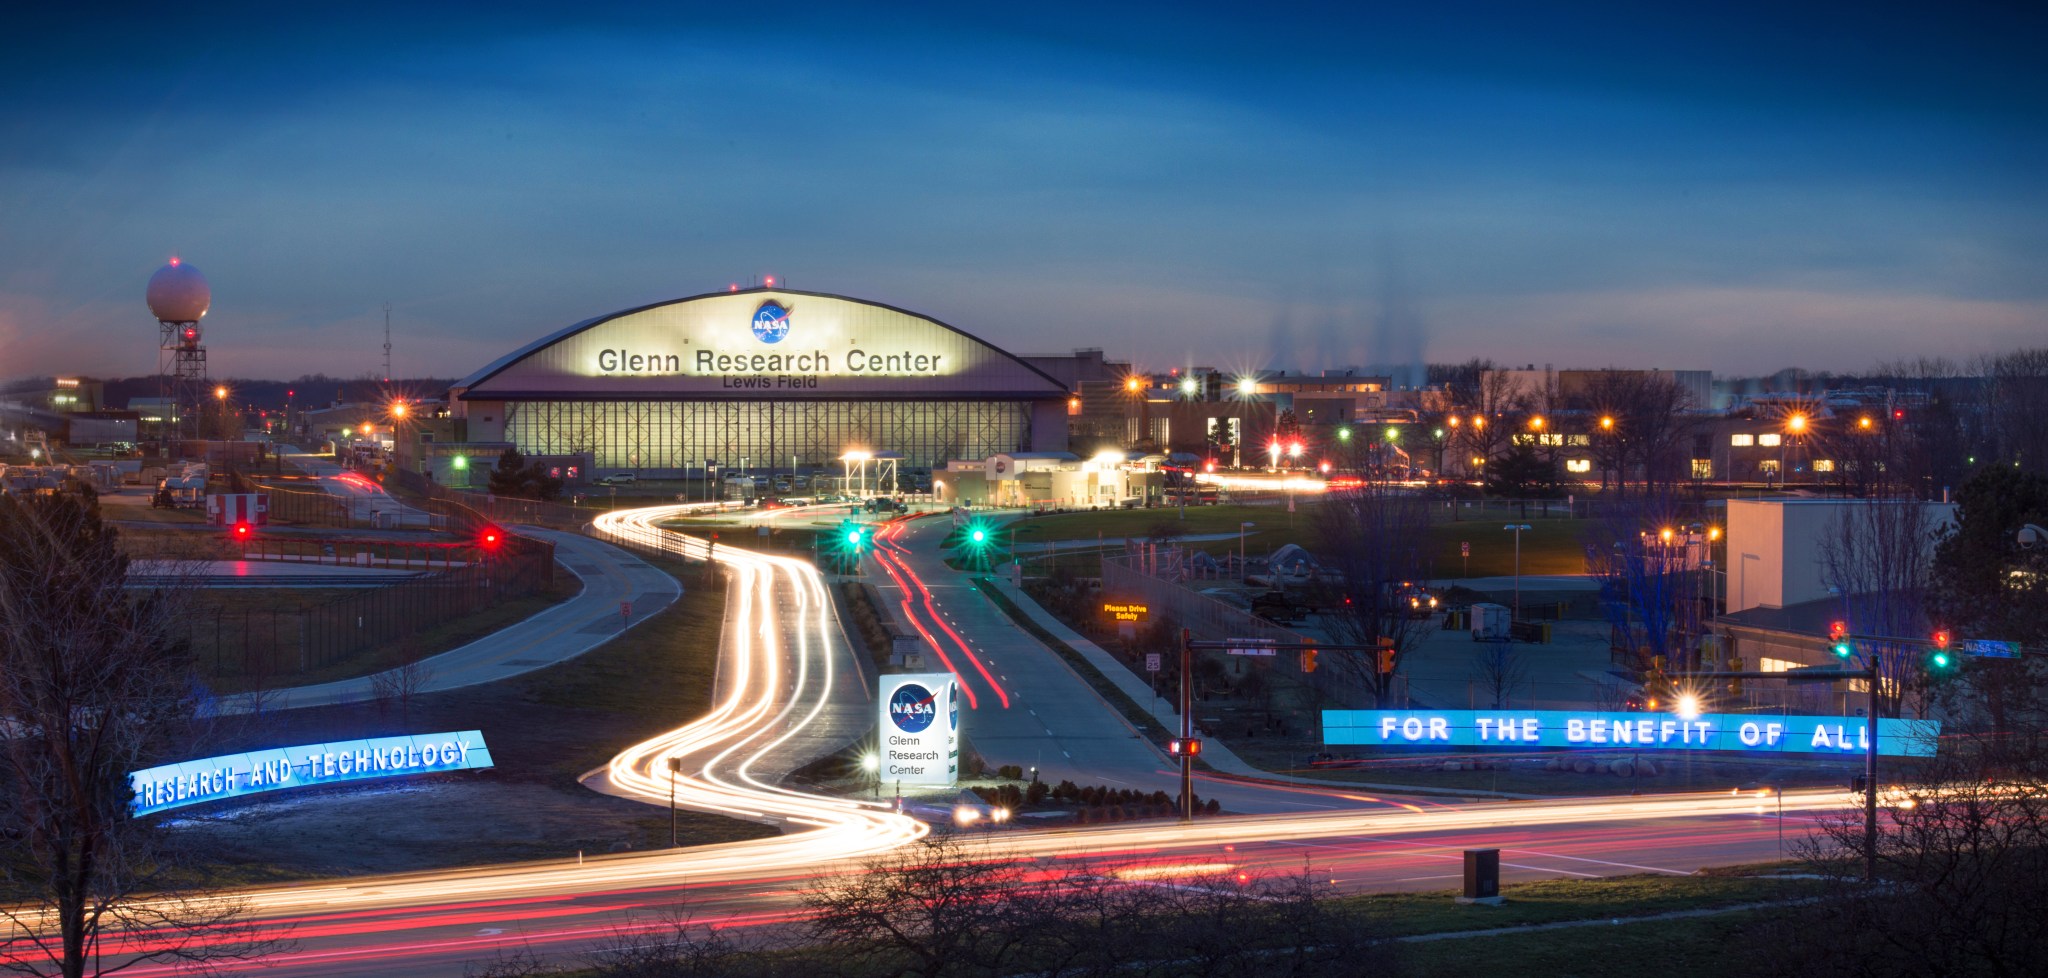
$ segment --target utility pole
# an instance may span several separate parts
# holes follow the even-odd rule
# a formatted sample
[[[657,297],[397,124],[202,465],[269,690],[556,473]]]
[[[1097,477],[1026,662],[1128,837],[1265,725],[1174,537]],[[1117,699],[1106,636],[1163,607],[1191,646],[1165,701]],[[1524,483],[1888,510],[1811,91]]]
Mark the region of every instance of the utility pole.
[[[383,382],[388,385],[391,381],[392,369],[392,353],[390,305],[387,301],[383,306],[384,318],[383,368]]]
[[[670,775],[669,805],[671,817],[671,848],[679,847],[679,837],[678,818],[676,804],[676,784],[682,764],[681,757],[672,756],[667,758],[667,765]]]
[[[1181,733],[1183,745],[1192,739],[1191,656],[1191,634],[1189,629],[1183,628],[1181,632],[1180,653],[1180,697]],[[1192,790],[1192,752],[1183,748],[1180,752],[1180,784],[1183,824],[1191,824],[1193,817],[1194,796]]]

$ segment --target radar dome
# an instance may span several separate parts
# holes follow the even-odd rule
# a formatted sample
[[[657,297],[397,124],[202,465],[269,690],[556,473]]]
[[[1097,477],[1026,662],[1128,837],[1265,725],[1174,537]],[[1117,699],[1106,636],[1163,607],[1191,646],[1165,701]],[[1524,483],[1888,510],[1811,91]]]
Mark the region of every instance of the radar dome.
[[[147,302],[154,316],[162,322],[196,322],[204,316],[210,305],[210,288],[202,274],[195,268],[174,257],[149,279],[146,294]]]

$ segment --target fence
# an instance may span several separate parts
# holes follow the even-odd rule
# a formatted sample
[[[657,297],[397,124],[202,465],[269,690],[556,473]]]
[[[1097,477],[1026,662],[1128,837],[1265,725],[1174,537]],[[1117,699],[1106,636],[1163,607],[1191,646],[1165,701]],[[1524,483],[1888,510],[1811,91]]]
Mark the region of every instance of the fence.
[[[1268,640],[1276,644],[1299,644],[1307,637],[1230,604],[1145,571],[1140,555],[1104,556],[1101,561],[1103,596],[1147,603],[1154,621],[1169,619],[1199,640],[1250,639]],[[1303,674],[1300,654],[1284,653],[1265,658],[1271,668],[1294,681],[1313,686],[1339,703],[1366,703],[1372,695],[1363,685],[1329,673]]]
[[[392,469],[389,479],[404,489],[426,497],[425,503],[442,502],[454,503],[499,524],[528,524],[573,531],[590,521],[598,511],[556,502],[497,496],[445,487],[418,473],[403,469]]]
[[[466,566],[424,575],[386,586],[356,590],[305,607],[229,608],[198,609],[184,618],[196,663],[238,689],[298,684],[301,678],[382,646],[389,652],[356,672],[368,672],[405,661],[427,650],[407,647],[407,641],[449,621],[489,609],[506,600],[538,592],[553,583],[553,545],[525,540],[523,546],[511,545],[502,553]]]

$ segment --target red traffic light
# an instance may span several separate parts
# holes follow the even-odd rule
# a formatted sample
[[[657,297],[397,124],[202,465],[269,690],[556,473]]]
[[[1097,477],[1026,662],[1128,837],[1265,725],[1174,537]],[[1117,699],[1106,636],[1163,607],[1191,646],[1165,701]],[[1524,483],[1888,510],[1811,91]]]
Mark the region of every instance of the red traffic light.
[[[1838,641],[1846,637],[1848,633],[1848,622],[1841,620],[1837,620],[1830,623],[1830,638]]]
[[[1945,650],[1949,647],[1950,641],[1950,632],[1945,628],[1934,631],[1932,639],[1937,648]]]
[[[487,549],[495,550],[503,543],[504,533],[500,528],[493,526],[486,526],[478,533],[478,540],[481,546]]]

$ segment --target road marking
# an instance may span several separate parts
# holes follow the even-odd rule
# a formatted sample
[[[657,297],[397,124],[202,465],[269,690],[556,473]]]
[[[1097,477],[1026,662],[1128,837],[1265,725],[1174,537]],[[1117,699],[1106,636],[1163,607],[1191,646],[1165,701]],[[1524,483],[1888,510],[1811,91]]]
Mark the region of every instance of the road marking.
[[[1692,873],[1666,868],[1572,856],[1535,850],[1515,849],[1504,849],[1503,852],[1523,852],[1542,857],[1580,861],[1596,864],[1643,870],[1680,876],[1690,876]]]

